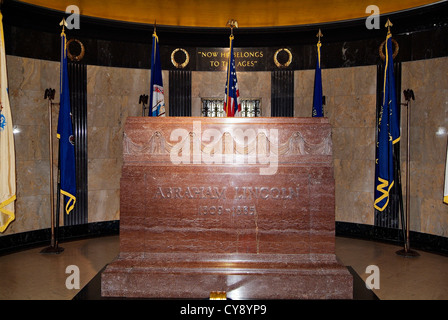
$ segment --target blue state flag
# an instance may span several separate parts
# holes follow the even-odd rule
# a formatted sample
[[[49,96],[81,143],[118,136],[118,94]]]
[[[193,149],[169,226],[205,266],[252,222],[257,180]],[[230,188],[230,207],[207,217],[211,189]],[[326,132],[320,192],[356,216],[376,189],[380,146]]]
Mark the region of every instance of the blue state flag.
[[[150,89],[149,116],[165,116],[165,110],[164,91],[163,86],[162,71],[159,48],[159,44],[157,35],[155,31],[154,32],[152,38],[151,70]]]
[[[312,117],[322,117],[324,116],[323,109],[323,100],[322,83],[321,70],[320,59],[321,53],[320,55],[321,42],[319,41],[317,45],[317,58],[315,72],[314,87],[313,102]]]
[[[400,140],[400,127],[397,111],[397,103],[395,89],[394,67],[393,60],[392,36],[389,31],[386,40],[386,49],[384,69],[383,92],[383,99],[378,121],[377,156],[376,160],[374,206],[377,210],[382,211],[386,208],[389,202],[390,191],[394,184],[394,173],[393,150],[393,145]]]
[[[61,195],[64,195],[65,211],[68,215],[72,209],[73,210],[76,200],[76,183],[75,160],[74,140],[72,124],[68,76],[66,37],[64,31],[61,34],[61,53],[60,76],[60,106],[58,122],[57,135],[59,140],[60,172]]]
[[[232,34],[230,37],[230,48],[229,59],[227,69],[227,76],[225,92],[224,110],[227,117],[237,117],[241,116],[241,105],[239,97],[239,89],[237,79],[235,64],[234,52],[233,47],[233,40],[234,38]]]

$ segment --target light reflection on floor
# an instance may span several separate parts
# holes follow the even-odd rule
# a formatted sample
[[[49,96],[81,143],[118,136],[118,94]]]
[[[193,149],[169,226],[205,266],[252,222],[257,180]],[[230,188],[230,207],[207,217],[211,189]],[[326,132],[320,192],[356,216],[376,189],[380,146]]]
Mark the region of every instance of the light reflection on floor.
[[[64,252],[58,255],[47,255],[39,253],[42,248],[37,248],[0,256],[0,273],[2,277],[0,284],[0,300],[32,300],[43,299],[70,300],[107,264],[117,256],[119,251],[119,236],[108,236],[99,238],[87,239],[63,243],[59,246],[64,247]],[[370,241],[336,237],[336,253],[339,259],[344,265],[351,266],[364,281],[370,274],[366,272],[366,268],[371,265],[377,266],[380,272],[379,281],[380,289],[374,289],[375,294],[382,300],[401,299],[448,300],[448,257],[419,251],[421,257],[413,258],[406,258],[396,255],[396,251],[402,248],[393,245]],[[80,275],[80,289],[67,289],[66,282],[71,273],[66,273],[66,268],[71,265],[79,266]],[[238,291],[227,293],[234,299],[238,299]],[[238,278],[229,278],[229,282],[238,282]]]

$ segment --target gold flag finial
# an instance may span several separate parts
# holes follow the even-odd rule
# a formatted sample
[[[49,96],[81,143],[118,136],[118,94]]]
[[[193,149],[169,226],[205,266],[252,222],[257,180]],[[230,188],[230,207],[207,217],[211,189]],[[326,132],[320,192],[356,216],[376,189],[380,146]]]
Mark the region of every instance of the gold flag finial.
[[[316,36],[317,38],[318,36],[318,40],[320,43],[320,38],[324,36],[323,35],[321,31],[321,30],[320,28]]]
[[[62,33],[64,33],[65,29],[63,28],[68,26],[68,25],[65,19],[66,18],[63,18],[60,23],[59,25],[62,26]]]
[[[59,25],[63,27],[63,28],[68,26],[67,22],[66,22],[65,18],[63,18],[60,23]]]
[[[226,26],[229,26],[231,30],[231,34],[233,35],[233,28],[238,28],[238,22],[236,20],[232,19],[231,19],[227,22]]]
[[[388,28],[388,33],[390,33],[390,27],[394,26],[393,25],[389,19],[388,19],[385,25],[386,28]]]

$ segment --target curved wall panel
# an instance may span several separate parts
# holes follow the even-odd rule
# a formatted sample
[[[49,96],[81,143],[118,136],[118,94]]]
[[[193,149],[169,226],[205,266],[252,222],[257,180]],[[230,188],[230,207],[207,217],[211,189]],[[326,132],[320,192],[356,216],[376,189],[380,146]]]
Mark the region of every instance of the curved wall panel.
[[[374,150],[376,126],[377,82],[378,48],[385,37],[386,29],[368,30],[364,19],[300,26],[235,29],[235,46],[241,57],[238,78],[242,97],[261,99],[262,115],[271,116],[272,100],[284,91],[288,93],[288,111],[276,105],[276,115],[310,116],[314,76],[316,33],[319,28],[324,32],[321,62],[326,115],[331,121],[335,155],[337,233],[341,234],[384,240],[400,241],[400,230],[375,226],[373,207]],[[65,239],[87,235],[118,232],[122,129],[127,116],[139,116],[142,112],[138,99],[140,94],[148,94],[152,25],[107,20],[81,16],[80,29],[67,31],[68,38],[77,38],[85,45],[86,85],[84,92],[87,103],[86,123],[87,133],[86,167],[88,172],[87,205],[89,227],[63,225],[61,235]],[[15,136],[17,154],[18,184],[17,218],[0,238],[0,250],[44,241],[48,235],[49,221],[48,163],[47,101],[42,98],[45,88],[59,86],[59,23],[64,15],[61,11],[40,8],[16,1],[5,1],[2,6],[4,22],[11,105],[14,123],[22,132]],[[416,95],[414,117],[411,121],[413,146],[413,176],[424,182],[424,187],[411,188],[411,228],[416,244],[424,243],[426,247],[436,251],[448,236],[447,206],[441,203],[444,164],[446,153],[446,135],[435,134],[448,125],[440,114],[448,113],[446,75],[448,71],[448,5],[444,2],[414,10],[381,16],[381,27],[389,17],[394,24],[392,32],[400,47],[396,61],[402,64],[402,89],[412,88]],[[170,59],[176,48],[183,48],[189,55],[189,62],[183,70],[188,74],[191,105],[185,113],[200,117],[200,97],[214,98],[223,95],[226,75],[221,65],[213,69],[208,53],[224,54],[228,44],[229,30],[224,28],[173,27],[157,26],[160,41],[165,92],[168,112],[170,96],[179,101],[185,98],[174,75],[180,72]],[[292,53],[292,63],[285,68],[276,67],[274,54],[283,47]],[[272,90],[272,76],[281,72],[289,75],[289,90]],[[439,177],[431,181],[423,180],[426,175]],[[279,54],[278,59],[286,59]]]

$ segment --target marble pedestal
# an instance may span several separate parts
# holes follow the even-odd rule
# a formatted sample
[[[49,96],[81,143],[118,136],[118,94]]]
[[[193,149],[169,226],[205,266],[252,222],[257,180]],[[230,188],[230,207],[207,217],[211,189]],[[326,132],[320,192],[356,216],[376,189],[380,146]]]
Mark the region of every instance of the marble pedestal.
[[[225,291],[230,299],[351,299],[353,290],[352,277],[348,270],[337,261],[334,250],[334,188],[331,129],[326,118],[144,118],[128,118],[125,126],[123,148],[123,164],[120,192],[120,255],[102,273],[102,296],[162,298],[208,298],[211,291]]]

